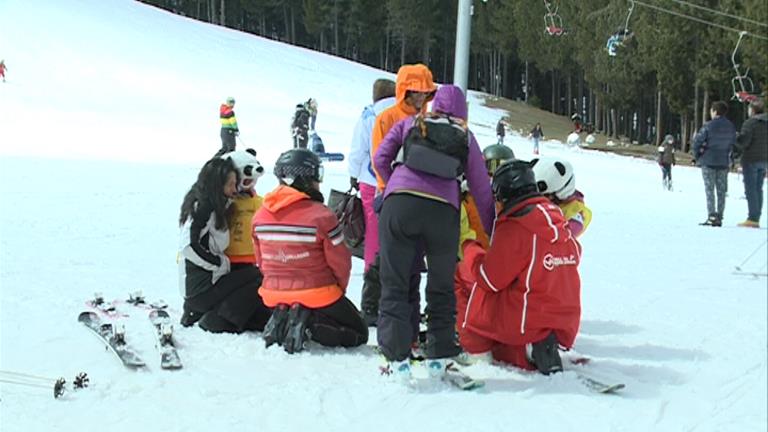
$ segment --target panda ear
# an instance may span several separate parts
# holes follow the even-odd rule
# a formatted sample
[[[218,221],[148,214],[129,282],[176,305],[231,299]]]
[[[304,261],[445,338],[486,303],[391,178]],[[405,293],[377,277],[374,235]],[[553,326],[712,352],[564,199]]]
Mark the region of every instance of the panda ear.
[[[245,150],[245,151],[255,157],[257,154],[256,150],[252,148],[249,148]]]
[[[555,164],[554,164],[557,170],[560,174],[561,176],[565,174],[566,170],[564,165],[563,164],[559,162],[555,162]]]

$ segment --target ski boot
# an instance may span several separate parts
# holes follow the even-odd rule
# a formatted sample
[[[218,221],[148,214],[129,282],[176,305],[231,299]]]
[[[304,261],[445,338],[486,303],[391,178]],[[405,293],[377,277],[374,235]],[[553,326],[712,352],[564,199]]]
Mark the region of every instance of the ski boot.
[[[286,325],[288,321],[289,315],[288,305],[284,304],[278,304],[275,308],[271,316],[264,329],[262,336],[265,342],[266,349],[275,343],[282,346],[286,331]]]
[[[291,307],[288,316],[289,316],[286,331],[285,338],[283,342],[283,347],[286,352],[290,354],[296,353],[302,351],[306,343],[310,338],[310,321],[312,317],[312,311],[304,307],[298,303],[294,303]]]
[[[407,359],[402,361],[389,361],[384,365],[380,367],[381,374],[387,376],[391,376],[395,378],[395,380],[405,385],[409,385],[413,380],[410,361]]]
[[[538,342],[532,344],[531,348],[530,360],[542,374],[547,375],[558,372],[562,372],[563,368],[561,359],[558,350],[558,342],[555,333],[551,332],[546,338]]]
[[[448,360],[444,358],[439,359],[428,359],[426,364],[428,372],[429,377],[432,379],[441,379],[445,375],[448,364]]]
[[[722,221],[721,217],[717,214],[711,214],[706,221],[700,223],[700,225],[717,227],[721,227],[722,225]]]

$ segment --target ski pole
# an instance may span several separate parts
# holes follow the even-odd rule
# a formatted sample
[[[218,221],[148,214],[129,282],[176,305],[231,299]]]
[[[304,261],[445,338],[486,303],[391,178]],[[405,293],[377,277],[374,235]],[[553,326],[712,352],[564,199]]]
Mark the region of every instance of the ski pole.
[[[742,266],[748,262],[762,247],[768,243],[768,240],[766,240],[755,249],[740,265],[736,266],[736,270],[741,271],[741,266]]]

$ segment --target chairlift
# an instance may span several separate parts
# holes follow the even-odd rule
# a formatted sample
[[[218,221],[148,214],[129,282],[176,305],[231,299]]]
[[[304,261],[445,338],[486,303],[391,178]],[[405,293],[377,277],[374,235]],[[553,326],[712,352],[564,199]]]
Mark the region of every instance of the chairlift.
[[[629,22],[635,6],[634,0],[630,0],[630,4],[624,26],[610,36],[606,44],[606,49],[608,52],[609,56],[615,57],[617,54],[618,47],[623,46],[627,40],[634,36],[634,34],[629,28]]]
[[[544,17],[545,26],[544,29],[545,33],[551,36],[561,36],[565,34],[565,30],[563,26],[562,19],[558,13],[559,6],[555,6],[553,11],[552,4],[546,0],[544,2],[547,12]]]
[[[748,103],[756,99],[757,97],[754,93],[754,86],[753,82],[749,76],[749,68],[747,68],[743,75],[741,74],[739,65],[736,60],[736,56],[741,42],[747,33],[746,31],[741,31],[735,48],[731,55],[731,59],[736,75],[731,81],[733,91],[733,95],[732,99],[738,100],[739,102]]]

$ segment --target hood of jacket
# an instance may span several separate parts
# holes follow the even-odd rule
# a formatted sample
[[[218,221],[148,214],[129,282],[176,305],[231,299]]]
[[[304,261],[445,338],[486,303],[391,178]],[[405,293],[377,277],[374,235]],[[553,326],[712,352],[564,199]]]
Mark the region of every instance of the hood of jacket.
[[[567,223],[560,208],[548,199],[540,196],[524,200],[513,208],[498,217],[497,222],[507,221],[520,224],[527,230],[542,239],[552,243],[561,243],[569,241],[572,237],[570,232],[567,227]]]
[[[282,209],[283,209],[296,202],[303,200],[308,200],[311,198],[304,193],[286,185],[280,185],[274,190],[268,193],[264,197],[262,207],[271,213],[275,213]]]
[[[396,100],[398,105],[402,106],[405,105],[406,91],[431,92],[435,91],[437,87],[434,83],[431,71],[424,64],[414,64],[412,65],[402,65],[398,71],[396,81]]]
[[[443,85],[438,89],[432,102],[432,110],[441,113],[467,120],[468,112],[466,99],[464,93],[460,87],[450,84],[448,85]]]

